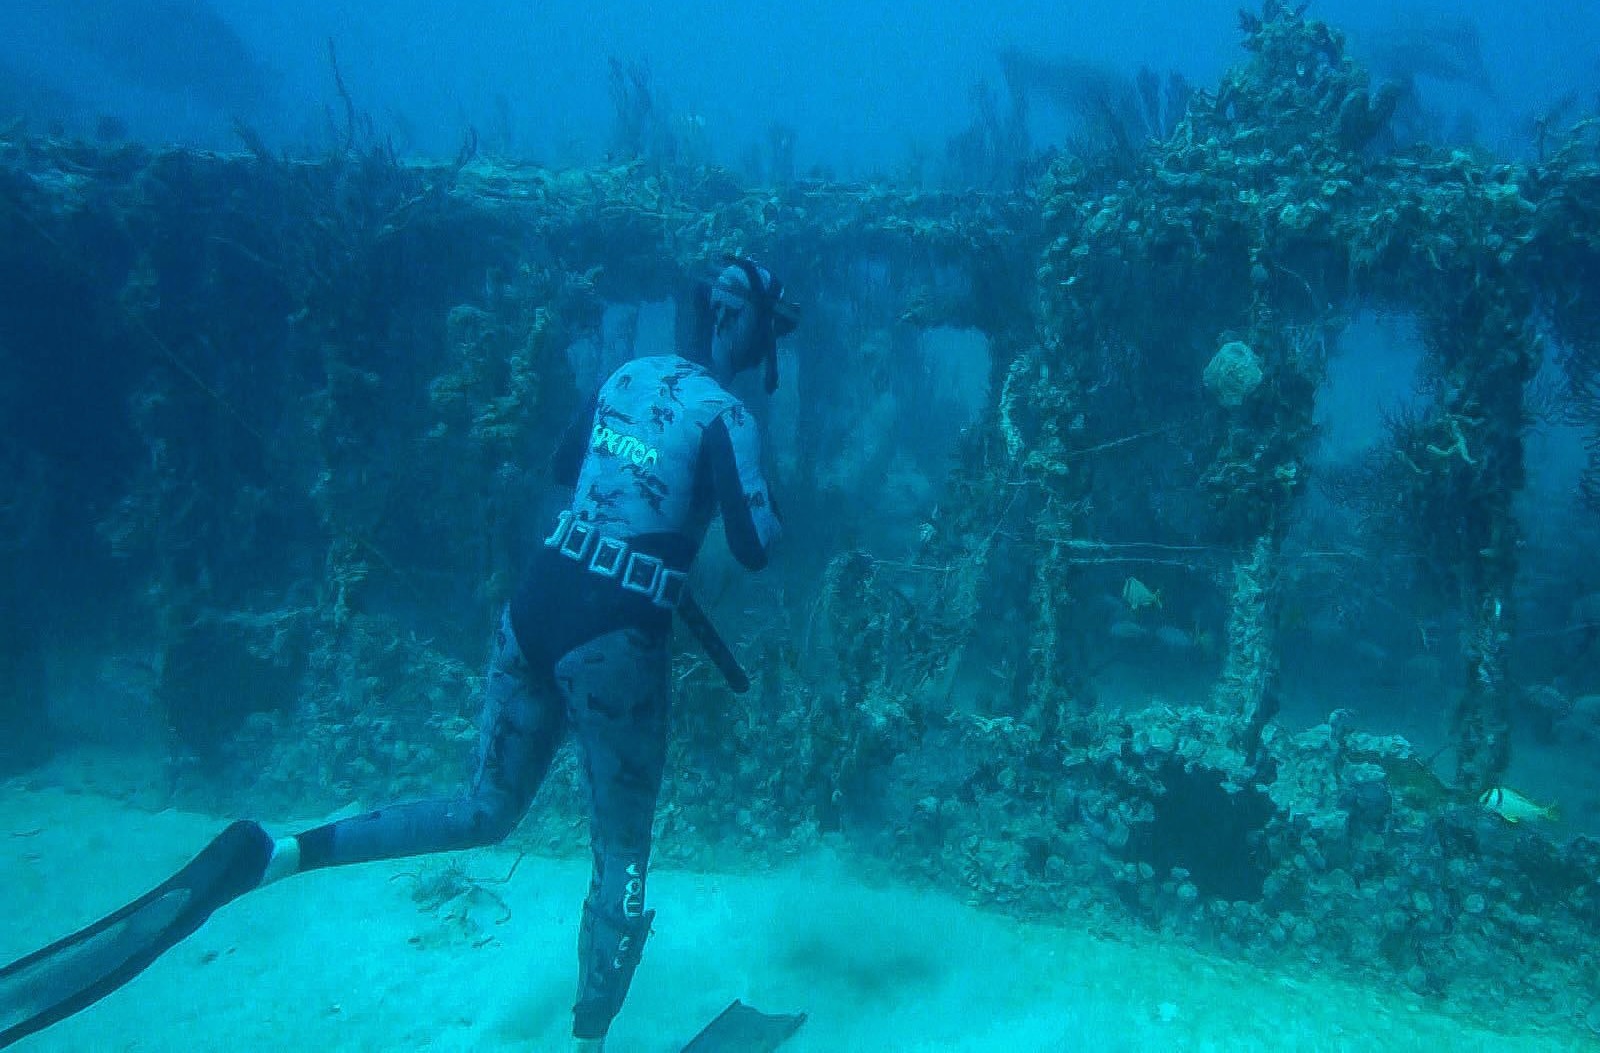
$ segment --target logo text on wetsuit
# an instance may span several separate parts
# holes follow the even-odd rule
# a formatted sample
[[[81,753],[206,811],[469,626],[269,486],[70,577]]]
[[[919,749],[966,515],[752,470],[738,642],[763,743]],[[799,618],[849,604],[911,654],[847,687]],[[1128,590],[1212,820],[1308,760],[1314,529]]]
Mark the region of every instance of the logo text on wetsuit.
[[[655,465],[659,458],[658,450],[635,437],[622,434],[602,425],[596,424],[593,429],[592,444],[596,450],[603,448],[611,454],[630,461],[636,466],[649,467]]]

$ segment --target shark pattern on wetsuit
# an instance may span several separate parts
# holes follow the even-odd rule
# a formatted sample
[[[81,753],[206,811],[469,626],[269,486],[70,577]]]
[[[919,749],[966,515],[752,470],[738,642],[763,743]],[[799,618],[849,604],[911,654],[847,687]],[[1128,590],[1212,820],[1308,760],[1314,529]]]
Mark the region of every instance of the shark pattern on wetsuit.
[[[736,555],[747,565],[759,565],[780,529],[760,466],[761,442],[756,422],[744,405],[697,363],[671,355],[642,358],[626,364],[611,375],[596,396],[586,453],[576,474],[572,511],[577,518],[625,539],[675,534],[676,541],[666,543],[688,562],[699,548],[712,515],[720,507]],[[572,452],[566,443],[560,453],[570,459]]]

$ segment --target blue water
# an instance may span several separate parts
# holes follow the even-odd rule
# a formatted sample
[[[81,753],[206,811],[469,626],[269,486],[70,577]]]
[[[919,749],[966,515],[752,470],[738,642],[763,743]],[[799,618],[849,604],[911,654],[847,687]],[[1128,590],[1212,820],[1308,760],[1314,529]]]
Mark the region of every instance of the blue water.
[[[649,61],[659,91],[674,114],[701,117],[719,159],[732,163],[776,121],[795,127],[799,163],[855,177],[897,170],[915,149],[938,151],[969,117],[974,83],[1001,84],[997,55],[1007,48],[1084,60],[1131,72],[1141,65],[1182,71],[1196,85],[1210,85],[1236,56],[1236,0],[957,3],[853,2],[778,4],[600,2],[573,4],[401,0],[393,4],[174,0],[15,0],[0,39],[0,94],[28,91],[40,110],[67,112],[85,125],[110,114],[138,138],[232,146],[231,118],[243,115],[275,144],[294,146],[321,136],[325,105],[337,105],[328,71],[327,42],[334,39],[350,90],[402,144],[422,153],[453,154],[465,125],[508,128],[515,151],[546,163],[587,162],[604,154],[610,116],[607,58]],[[1467,19],[1477,28],[1487,80],[1476,86],[1427,82],[1422,87],[1438,107],[1471,115],[1484,141],[1513,152],[1526,148],[1530,118],[1571,90],[1592,99],[1600,87],[1600,7],[1583,3],[1521,5],[1482,0],[1405,4],[1342,2],[1313,3],[1310,13],[1350,32],[1358,57],[1376,55],[1412,26]],[[1059,119],[1036,106],[1036,139],[1043,145],[1062,135]]]

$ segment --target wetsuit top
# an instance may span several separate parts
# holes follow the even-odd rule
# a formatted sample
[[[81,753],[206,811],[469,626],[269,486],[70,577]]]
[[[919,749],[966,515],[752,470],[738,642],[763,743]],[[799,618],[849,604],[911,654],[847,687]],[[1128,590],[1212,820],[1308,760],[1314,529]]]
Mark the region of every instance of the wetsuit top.
[[[770,489],[761,470],[761,440],[756,422],[744,405],[700,365],[674,354],[633,359],[614,372],[567,432],[552,462],[557,482],[575,486],[570,511],[602,532],[683,571],[693,563],[713,514],[721,510],[730,551],[751,570],[763,568],[780,527]],[[524,652],[552,651],[553,620],[567,622],[554,636],[565,642],[571,637],[624,624],[665,629],[671,615],[548,549],[541,553],[512,604],[513,623]],[[594,619],[576,617],[587,611]]]
[[[571,507],[577,518],[594,523],[604,533],[629,541],[649,536],[677,535],[670,561],[684,569],[698,550],[713,512],[721,507],[730,546],[741,562],[755,570],[766,564],[768,546],[779,531],[768,487],[760,470],[760,439],[756,423],[741,402],[700,366],[675,354],[634,359],[614,372],[598,391]]]

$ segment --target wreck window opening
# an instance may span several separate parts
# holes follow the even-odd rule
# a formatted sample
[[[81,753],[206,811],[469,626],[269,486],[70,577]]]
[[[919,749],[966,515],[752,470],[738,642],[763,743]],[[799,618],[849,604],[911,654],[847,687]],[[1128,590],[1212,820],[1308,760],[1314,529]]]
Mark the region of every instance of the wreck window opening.
[[[1138,710],[1155,698],[1188,702],[1205,698],[1220,672],[1226,622],[1219,603],[1205,595],[1204,580],[1199,574],[1170,567],[1158,574],[1129,565],[1085,568],[1080,607],[1074,614],[1084,648],[1081,660],[1094,691],[1095,703],[1113,710]],[[1161,598],[1153,604],[1139,604],[1132,596],[1142,588]]]
[[[1368,309],[1341,334],[1316,397],[1314,421],[1319,437],[1309,463],[1309,480],[1286,543],[1279,616],[1283,723],[1296,728],[1318,725],[1336,708],[1355,708],[1361,723],[1378,733],[1399,733],[1419,742],[1434,743],[1442,732],[1441,716],[1458,675],[1453,607],[1422,586],[1422,570],[1412,536],[1388,537],[1389,523],[1402,534],[1392,476],[1395,459],[1393,424],[1427,410],[1425,361],[1418,319],[1411,314],[1381,314]]]
[[[870,528],[857,539],[863,547],[892,559],[917,548],[920,532],[938,504],[965,431],[981,418],[987,403],[991,348],[987,336],[976,329],[939,326],[908,332],[883,331],[887,342],[879,346],[882,385],[871,390],[862,419],[850,430],[858,437],[838,453],[838,472],[856,480],[847,487]]]
[[[1080,423],[1090,435],[1077,441],[1096,451],[1086,460],[1094,477],[1095,498],[1074,528],[1080,547],[1069,556],[1076,570],[1069,616],[1081,653],[1075,660],[1089,682],[1095,703],[1116,710],[1143,708],[1152,698],[1189,701],[1206,698],[1222,673],[1227,624],[1226,591],[1218,586],[1235,552],[1214,534],[1215,515],[1202,478],[1209,461],[1202,448],[1199,368],[1178,381],[1184,363],[1204,363],[1215,348],[1181,327],[1166,327],[1135,338],[1118,334],[1104,338],[1093,356],[1096,372]]]
[[[1600,422],[1582,419],[1568,373],[1571,351],[1548,338],[1540,369],[1527,385],[1525,400],[1528,425],[1525,435],[1526,484],[1514,505],[1520,538],[1514,659],[1530,684],[1560,681],[1568,698],[1600,693],[1600,584],[1592,578],[1593,554],[1600,546],[1600,524],[1583,503],[1582,484]],[[1554,731],[1544,706],[1530,712],[1538,735]]]
[[[862,418],[851,430],[858,438],[839,452],[839,469],[845,473],[868,471],[850,487],[870,509],[865,518],[873,524],[870,537],[860,538],[869,548],[891,555],[915,549],[922,525],[929,521],[966,431],[980,418],[986,406],[991,352],[988,337],[976,329],[941,326],[909,331],[892,327],[880,331],[876,364],[867,363],[882,384],[868,384]]]
[[[905,391],[910,403],[902,408],[905,439],[929,468],[943,474],[962,434],[979,420],[988,404],[992,350],[987,335],[977,329],[940,326],[921,331],[916,343],[914,367]]]
[[[632,358],[670,353],[677,349],[676,334],[677,317],[676,304],[670,300],[614,303],[606,304],[598,332],[575,340],[567,349],[568,361],[580,399],[589,397],[610,373]]]

